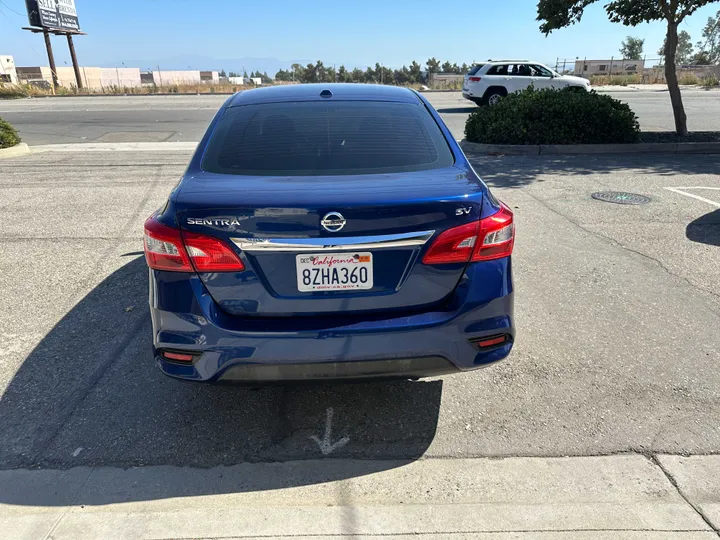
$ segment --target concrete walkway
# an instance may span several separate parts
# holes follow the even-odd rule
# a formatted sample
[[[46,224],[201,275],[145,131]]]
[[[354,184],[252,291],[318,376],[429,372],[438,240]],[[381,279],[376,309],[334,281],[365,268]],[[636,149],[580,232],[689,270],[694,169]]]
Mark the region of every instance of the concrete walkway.
[[[0,472],[0,529],[7,538],[20,539],[242,538],[341,539],[413,538],[510,540],[661,539],[710,540],[717,537],[720,524],[720,456],[695,457],[622,455],[604,457],[473,459],[425,459],[413,462],[361,460],[325,460],[243,465],[206,469],[192,469],[162,466],[126,469],[81,467],[68,470],[8,470]]]

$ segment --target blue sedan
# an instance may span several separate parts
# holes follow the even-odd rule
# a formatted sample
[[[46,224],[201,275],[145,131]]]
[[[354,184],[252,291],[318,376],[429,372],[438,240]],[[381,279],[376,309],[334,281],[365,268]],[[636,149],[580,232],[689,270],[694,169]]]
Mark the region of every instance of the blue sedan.
[[[499,361],[510,353],[514,340],[511,258],[514,241],[513,214],[478,177],[440,117],[423,96],[410,89],[375,85],[320,84],[278,86],[238,93],[227,100],[212,121],[183,176],[163,207],[145,222],[144,243],[150,278],[150,301],[155,359],[164,374],[192,381],[250,383],[322,379],[415,378],[467,371]]]

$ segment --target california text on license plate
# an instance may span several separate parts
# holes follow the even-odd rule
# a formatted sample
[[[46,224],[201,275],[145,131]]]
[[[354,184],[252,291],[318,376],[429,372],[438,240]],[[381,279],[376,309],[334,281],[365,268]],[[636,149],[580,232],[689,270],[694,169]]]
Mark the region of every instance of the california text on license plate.
[[[371,289],[373,285],[373,274],[372,253],[368,252],[354,253],[317,254],[302,254],[296,256],[297,274],[297,282],[299,291],[303,292],[318,291],[331,291],[365,289]]]

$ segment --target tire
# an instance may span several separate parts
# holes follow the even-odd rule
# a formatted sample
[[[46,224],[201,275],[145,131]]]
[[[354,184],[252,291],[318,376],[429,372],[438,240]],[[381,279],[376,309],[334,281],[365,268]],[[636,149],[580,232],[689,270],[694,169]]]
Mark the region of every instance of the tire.
[[[496,105],[503,97],[507,96],[507,90],[501,87],[497,87],[495,88],[491,88],[487,90],[483,97],[482,102],[487,105],[492,106]]]

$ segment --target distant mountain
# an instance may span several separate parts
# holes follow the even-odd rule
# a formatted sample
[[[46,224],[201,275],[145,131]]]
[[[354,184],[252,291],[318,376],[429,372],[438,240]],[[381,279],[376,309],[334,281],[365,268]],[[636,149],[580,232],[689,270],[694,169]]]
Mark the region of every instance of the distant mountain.
[[[243,57],[239,58],[219,58],[197,55],[187,55],[183,56],[177,56],[156,60],[141,59],[127,60],[115,63],[109,62],[101,64],[100,67],[122,67],[123,63],[128,67],[138,67],[142,71],[159,69],[164,70],[183,70],[187,69],[219,71],[223,69],[227,72],[232,71],[242,73],[243,69],[249,73],[253,71],[267,72],[272,78],[279,69],[287,69],[294,63],[305,65],[316,60],[305,59],[283,60],[272,58]]]

